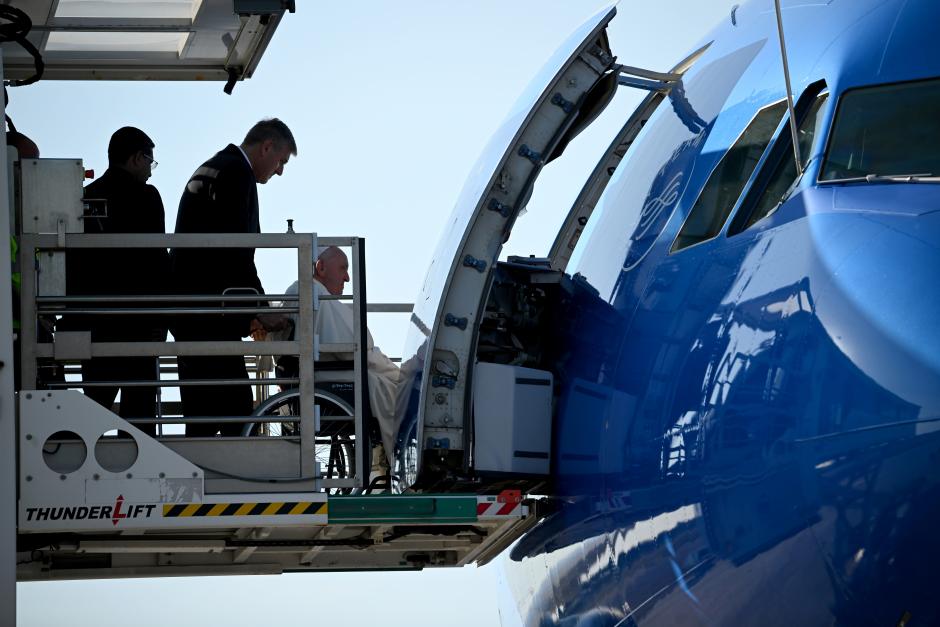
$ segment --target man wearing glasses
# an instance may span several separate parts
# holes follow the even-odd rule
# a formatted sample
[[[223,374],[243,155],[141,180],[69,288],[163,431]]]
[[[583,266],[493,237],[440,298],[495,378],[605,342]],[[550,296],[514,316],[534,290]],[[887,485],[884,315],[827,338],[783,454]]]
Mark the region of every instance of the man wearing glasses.
[[[100,178],[85,187],[84,196],[92,209],[84,221],[84,233],[165,233],[165,213],[159,191],[147,182],[157,164],[153,156],[154,142],[139,128],[123,127],[112,135],[108,148],[109,167]],[[118,296],[167,294],[169,258],[166,248],[72,250],[67,257],[67,291],[69,295]],[[166,341],[166,321],[159,316],[68,316],[57,326],[61,330],[90,330],[93,342],[150,341]],[[111,381],[132,382],[158,379],[158,362],[156,357],[93,358],[82,363],[82,382]],[[121,394],[119,414],[125,418],[153,418],[156,414],[156,387],[115,386],[84,388],[85,394],[110,410],[120,388]],[[126,302],[121,307],[154,306],[146,302]],[[154,425],[139,425],[140,430],[155,434]],[[96,303],[90,307],[102,307],[108,304]]]

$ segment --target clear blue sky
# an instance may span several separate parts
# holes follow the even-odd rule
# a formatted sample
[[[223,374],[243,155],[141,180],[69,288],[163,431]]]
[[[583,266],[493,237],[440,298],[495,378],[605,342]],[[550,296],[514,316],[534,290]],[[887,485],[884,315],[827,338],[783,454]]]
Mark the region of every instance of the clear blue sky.
[[[283,174],[259,189],[262,231],[283,232],[286,218],[295,219],[295,230],[366,237],[369,299],[376,302],[411,302],[417,293],[438,236],[474,161],[523,88],[569,33],[608,2],[597,0],[491,0],[455,3],[424,1],[347,3],[298,0],[298,11],[282,22],[254,78],[237,85],[233,96],[224,95],[219,83],[92,83],[50,82],[10,91],[9,113],[19,129],[37,140],[44,157],[80,157],[100,174],[106,167],[106,146],[112,131],[125,124],[141,127],[155,140],[159,167],[151,181],[163,195],[168,231],[173,229],[179,195],[194,168],[229,142],[239,142],[248,128],[261,117],[279,116],[292,128],[300,149]],[[171,624],[222,624],[233,627],[263,624],[422,625],[497,625],[497,565],[415,573],[308,574],[273,577],[239,577],[18,584],[18,625],[153,626]],[[733,0],[623,0],[610,29],[612,49],[622,63],[664,71],[684,56],[718,20],[728,19]],[[622,90],[603,116],[569,147],[564,158],[546,168],[504,254],[545,254],[583,180],[641,95]],[[268,293],[282,292],[295,278],[295,264],[284,255],[259,253],[259,271]],[[408,319],[393,315],[369,319],[377,343],[390,355],[400,355]]]

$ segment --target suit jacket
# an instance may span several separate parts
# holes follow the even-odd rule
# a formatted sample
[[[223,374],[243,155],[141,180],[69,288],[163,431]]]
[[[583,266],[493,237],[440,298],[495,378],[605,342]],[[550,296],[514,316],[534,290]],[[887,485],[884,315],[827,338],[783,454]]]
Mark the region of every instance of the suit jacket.
[[[249,163],[239,147],[230,144],[199,167],[188,182],[180,200],[175,233],[260,233],[259,213],[256,181]],[[230,288],[252,288],[263,294],[263,290],[255,265],[253,248],[207,248],[203,249],[175,249],[171,251],[173,290],[183,294],[219,294]],[[182,326],[195,331],[212,327],[217,331],[224,327],[224,335],[247,336],[252,315],[230,316],[193,316],[179,320]]]
[[[71,295],[158,295],[167,293],[169,277],[169,257],[166,248],[138,248],[134,249],[94,249],[69,251],[67,259],[67,293]],[[109,168],[100,178],[84,188],[85,199],[102,199],[106,201],[106,215],[96,218],[87,218],[84,222],[84,233],[165,233],[165,213],[160,195],[155,187],[139,181],[121,168]],[[63,328],[91,330],[96,340],[152,340],[150,329],[166,328],[166,321],[160,317],[79,316],[69,318]],[[146,307],[154,303],[139,303]],[[134,303],[127,303],[122,306],[134,306]]]

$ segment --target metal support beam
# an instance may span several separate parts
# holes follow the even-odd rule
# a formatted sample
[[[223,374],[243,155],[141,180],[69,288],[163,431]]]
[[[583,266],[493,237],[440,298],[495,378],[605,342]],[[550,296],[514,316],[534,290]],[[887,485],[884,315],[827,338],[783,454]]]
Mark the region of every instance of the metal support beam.
[[[632,66],[620,66],[618,70],[620,74],[627,74],[652,80],[664,82],[677,82],[681,80],[683,75],[682,72],[673,71],[669,72],[658,72]]]
[[[618,66],[616,69],[619,75],[618,80],[618,85],[653,91],[668,92],[676,82],[681,81],[682,73],[671,72],[667,73],[648,70],[630,66]]]
[[[653,81],[645,79],[628,76],[620,76],[618,79],[618,85],[651,91],[668,92],[674,84],[661,81]]]
[[[16,621],[16,448],[17,439],[13,373],[13,330],[11,289],[0,289],[0,331],[6,339],[0,343],[0,625],[13,627]],[[0,125],[0,143],[3,147],[2,167],[0,167],[0,231],[7,239],[11,232],[9,203],[11,184],[7,177],[5,125]],[[0,275],[10,281],[12,269],[9,253],[4,252],[0,257]],[[0,51],[0,81],[3,75],[3,59]],[[0,101],[0,112],[4,112],[4,104]],[[10,245],[6,240],[4,248]]]
[[[103,554],[140,554],[163,553],[195,553],[199,554],[214,553],[221,553],[226,550],[226,544],[224,540],[196,540],[182,539],[160,540],[134,540],[122,541],[117,540],[97,541],[79,541],[77,553]]]
[[[789,124],[793,147],[793,153],[797,172],[801,175],[803,170],[799,144],[799,136],[795,114],[792,90],[786,45],[785,41],[780,0],[775,0],[775,8],[776,18],[784,77],[788,109],[789,113]]]
[[[236,538],[241,539],[253,539],[258,540],[267,539],[271,534],[272,528],[266,527],[247,530],[241,530],[236,534]],[[246,546],[236,550],[233,559],[233,563],[238,564],[244,564],[257,550],[257,546]]]

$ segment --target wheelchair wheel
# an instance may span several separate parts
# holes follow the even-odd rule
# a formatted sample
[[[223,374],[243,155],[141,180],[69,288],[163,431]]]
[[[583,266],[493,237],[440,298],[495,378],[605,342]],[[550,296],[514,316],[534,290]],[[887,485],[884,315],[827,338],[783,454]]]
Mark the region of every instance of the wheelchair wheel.
[[[315,391],[315,402],[320,408],[321,428],[315,440],[315,458],[319,465],[321,479],[346,479],[355,477],[355,445],[353,420],[354,410],[348,403],[338,396],[325,391]],[[299,416],[299,389],[289,389],[272,396],[258,406],[252,415],[259,416]],[[242,436],[257,435],[263,437],[281,437],[299,440],[299,423],[293,422],[246,423]],[[349,494],[354,488],[329,488],[328,492],[334,494]]]

